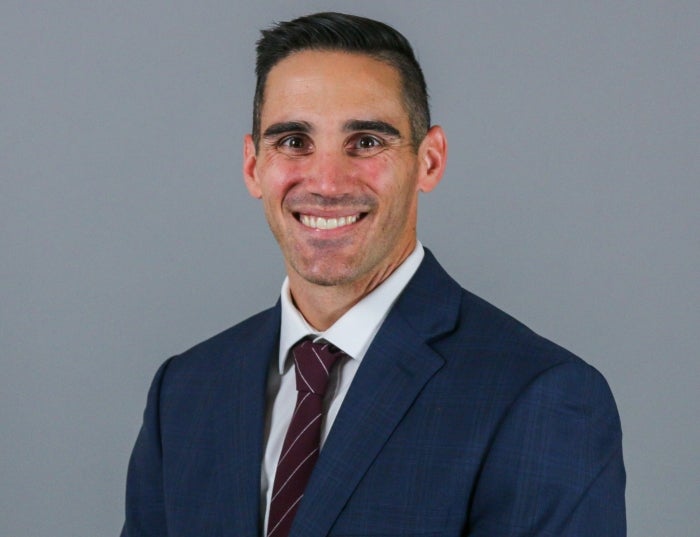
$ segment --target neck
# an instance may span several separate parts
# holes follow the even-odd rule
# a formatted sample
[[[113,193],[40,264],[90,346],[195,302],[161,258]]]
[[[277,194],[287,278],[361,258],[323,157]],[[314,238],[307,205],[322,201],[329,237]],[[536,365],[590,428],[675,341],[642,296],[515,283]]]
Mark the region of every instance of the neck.
[[[327,330],[341,317],[356,304],[375,289],[393,273],[413,251],[412,247],[400,257],[397,261],[366,277],[358,280],[337,285],[319,285],[304,279],[290,267],[288,267],[289,287],[292,299],[295,305],[311,327],[321,332]]]

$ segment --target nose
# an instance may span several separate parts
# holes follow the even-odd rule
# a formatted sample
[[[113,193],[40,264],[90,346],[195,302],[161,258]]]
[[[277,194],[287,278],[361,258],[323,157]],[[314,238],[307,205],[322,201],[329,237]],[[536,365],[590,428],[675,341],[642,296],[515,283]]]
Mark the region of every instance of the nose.
[[[316,151],[310,160],[307,178],[307,185],[309,190],[314,193],[327,197],[335,197],[340,196],[349,192],[353,181],[353,166],[350,158],[341,151],[330,149],[326,149],[321,151]]]

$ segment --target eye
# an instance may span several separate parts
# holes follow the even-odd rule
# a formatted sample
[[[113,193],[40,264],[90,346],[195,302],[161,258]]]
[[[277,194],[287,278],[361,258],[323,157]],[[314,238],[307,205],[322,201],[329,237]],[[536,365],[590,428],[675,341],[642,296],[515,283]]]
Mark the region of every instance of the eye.
[[[362,149],[371,149],[381,145],[378,139],[374,137],[370,136],[362,136],[358,141],[357,146]]]
[[[367,134],[361,134],[349,140],[348,147],[349,153],[360,156],[367,156],[375,154],[384,148],[384,142],[376,136]]]
[[[306,136],[295,134],[286,136],[280,139],[276,145],[281,151],[292,154],[305,154],[310,152],[312,148],[310,142]]]

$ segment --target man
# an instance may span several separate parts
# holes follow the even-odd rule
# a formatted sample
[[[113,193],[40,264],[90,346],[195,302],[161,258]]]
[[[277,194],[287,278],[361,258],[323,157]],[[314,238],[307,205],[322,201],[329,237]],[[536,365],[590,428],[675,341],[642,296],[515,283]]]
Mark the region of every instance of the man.
[[[122,536],[405,536],[409,535],[530,536],[620,536],[625,534],[624,487],[620,424],[614,402],[602,375],[577,358],[458,286],[416,239],[418,194],[432,190],[444,175],[447,142],[440,126],[430,126],[425,81],[406,38],[381,22],[329,12],[301,18],[264,31],[258,47],[253,133],[245,138],[243,172],[248,191],[262,202],[269,225],[284,255],[287,275],[278,304],[163,364],[156,375],[129,468],[126,519]]]

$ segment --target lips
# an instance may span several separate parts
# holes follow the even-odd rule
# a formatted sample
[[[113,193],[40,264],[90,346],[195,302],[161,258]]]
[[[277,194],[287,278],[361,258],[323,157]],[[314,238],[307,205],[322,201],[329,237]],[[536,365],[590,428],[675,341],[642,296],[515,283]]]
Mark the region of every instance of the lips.
[[[335,229],[353,224],[361,218],[361,214],[350,215],[338,217],[331,217],[329,218],[304,214],[299,214],[298,219],[305,226],[313,229],[326,230]]]

